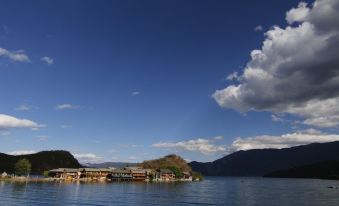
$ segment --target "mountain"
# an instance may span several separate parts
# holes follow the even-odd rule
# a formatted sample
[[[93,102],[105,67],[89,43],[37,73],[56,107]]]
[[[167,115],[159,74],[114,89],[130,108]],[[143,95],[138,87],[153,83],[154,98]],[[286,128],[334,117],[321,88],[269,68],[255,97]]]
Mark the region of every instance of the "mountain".
[[[335,142],[323,143],[314,143],[307,145],[281,149],[257,149],[245,151],[238,151],[212,162],[204,163],[194,161],[189,164],[194,171],[200,171],[203,175],[220,176],[261,176],[276,171],[303,165],[311,164],[323,161],[332,160],[339,160],[339,141]]]
[[[173,167],[177,168],[181,171],[192,171],[191,167],[190,167],[184,159],[179,156],[172,154],[173,155],[168,155],[162,158],[152,160],[144,161],[138,165],[144,168],[155,169]]]
[[[29,160],[31,164],[32,168],[32,173],[41,173],[46,170],[51,170],[51,169],[67,167],[68,168],[78,168],[82,166],[79,163],[70,152],[59,150],[54,151],[44,151],[33,154],[23,155],[11,155],[0,153],[0,173],[5,172],[10,173],[14,172],[14,166],[17,161],[24,158]]]
[[[87,163],[84,165],[88,167],[99,168],[109,168],[107,167],[122,168],[127,166],[134,167],[132,166],[137,166],[138,164],[139,163],[135,163],[119,162],[106,162],[102,163]]]
[[[291,178],[310,178],[331,179],[339,179],[339,160],[330,160],[328,161],[324,161],[312,164],[305,165],[277,171],[266,174],[264,177],[270,177]]]

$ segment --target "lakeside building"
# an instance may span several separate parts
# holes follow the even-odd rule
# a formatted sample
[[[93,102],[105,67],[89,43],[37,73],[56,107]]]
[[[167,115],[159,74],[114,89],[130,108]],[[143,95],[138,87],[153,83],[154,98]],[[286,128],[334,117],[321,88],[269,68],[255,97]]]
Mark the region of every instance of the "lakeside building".
[[[156,172],[156,176],[155,180],[158,181],[174,181],[175,179],[175,175],[171,170],[167,169],[160,169]]]
[[[68,168],[57,168],[59,169],[54,169],[49,171],[49,176],[56,177],[54,178],[69,179],[79,179],[81,174],[82,173],[78,170],[80,169]]]
[[[62,168],[54,169],[49,171],[49,176],[55,178],[67,180],[98,180],[121,181],[156,181],[160,182],[183,181],[192,181],[192,177],[191,173],[187,172],[183,172],[183,177],[177,180],[174,173],[169,169],[161,169],[155,170],[149,169],[145,169],[141,167],[126,167],[124,168],[77,168],[79,169],[73,168]]]
[[[107,177],[108,180],[115,181],[132,181],[133,179],[132,173],[131,170],[125,169],[116,169],[112,171]]]

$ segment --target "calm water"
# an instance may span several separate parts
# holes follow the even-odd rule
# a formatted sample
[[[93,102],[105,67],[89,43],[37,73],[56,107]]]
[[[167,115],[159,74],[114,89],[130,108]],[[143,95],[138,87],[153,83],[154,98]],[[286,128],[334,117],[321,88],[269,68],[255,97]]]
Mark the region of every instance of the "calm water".
[[[4,182],[0,182],[0,205],[261,205],[324,205],[328,206],[335,205],[339,205],[339,190],[326,188],[329,186],[339,186],[339,181],[323,180],[295,179],[281,179],[247,178],[207,177],[204,181],[200,182],[173,184],[175,183],[150,184],[144,183],[119,183],[99,184],[35,183],[23,184]]]

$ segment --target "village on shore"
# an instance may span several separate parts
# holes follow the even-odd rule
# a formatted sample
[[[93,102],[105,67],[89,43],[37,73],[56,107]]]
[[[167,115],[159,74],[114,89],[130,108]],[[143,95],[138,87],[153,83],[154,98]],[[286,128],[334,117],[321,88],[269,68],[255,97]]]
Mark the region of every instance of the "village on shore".
[[[4,172],[0,175],[0,179],[18,181],[34,181],[38,182],[59,181],[73,181],[96,182],[162,182],[185,182],[198,181],[203,180],[199,177],[196,177],[191,171],[183,172],[179,173],[168,168],[162,169],[145,169],[141,167],[132,167],[116,168],[111,167],[107,168],[63,168],[53,169],[48,172],[46,177],[26,176],[20,176],[10,175]]]
[[[68,156],[62,155],[60,159],[63,160],[74,160],[74,163],[65,167],[59,164],[61,166],[56,166],[55,161],[49,163],[47,159],[37,162],[29,156],[27,157],[34,161],[33,164],[27,158],[19,159],[13,166],[13,168],[9,167],[9,174],[4,171],[0,171],[0,180],[15,181],[38,182],[50,182],[65,181],[70,182],[74,181],[89,182],[184,182],[201,181],[203,178],[201,174],[197,172],[194,172],[184,159],[179,156],[171,154],[158,159],[148,160],[142,162],[136,165],[130,166],[126,163],[125,167],[121,166],[119,168],[113,167],[98,168],[94,167],[87,167],[79,164],[73,156],[69,155]],[[58,151],[50,151],[48,156],[52,156],[61,153]]]
[[[178,173],[167,168],[154,170],[152,169],[145,169],[141,167],[133,167],[115,168],[112,167],[108,168],[80,168],[76,169],[72,168],[62,168],[54,169],[49,171],[49,176],[55,178],[66,180],[73,180],[96,181],[118,181],[116,182],[125,181],[132,181],[155,182],[163,182],[186,181],[198,181],[201,179],[192,176],[192,172],[188,171]]]

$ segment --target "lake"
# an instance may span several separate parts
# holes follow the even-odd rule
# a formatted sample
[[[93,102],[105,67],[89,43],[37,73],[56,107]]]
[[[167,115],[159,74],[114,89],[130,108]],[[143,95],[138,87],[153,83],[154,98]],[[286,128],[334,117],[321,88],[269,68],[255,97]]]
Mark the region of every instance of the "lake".
[[[339,205],[339,190],[327,188],[330,186],[339,186],[339,181],[330,180],[261,178],[250,177],[246,178],[220,177],[206,177],[205,181],[199,182],[173,183],[67,183],[24,183],[0,182],[0,205],[258,205],[262,206],[269,205],[324,205],[328,206],[335,205]]]

